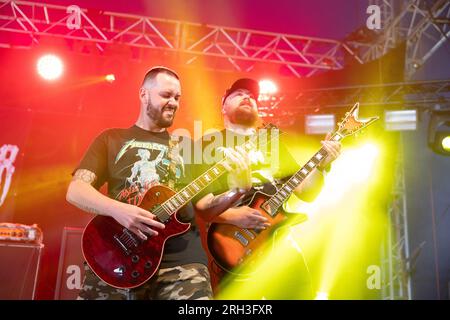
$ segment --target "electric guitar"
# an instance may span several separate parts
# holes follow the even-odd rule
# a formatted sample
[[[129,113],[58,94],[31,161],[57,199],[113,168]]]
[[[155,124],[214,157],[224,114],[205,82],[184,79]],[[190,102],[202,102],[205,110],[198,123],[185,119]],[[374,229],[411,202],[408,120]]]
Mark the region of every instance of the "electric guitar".
[[[212,223],[208,230],[207,239],[208,247],[210,254],[217,264],[225,271],[243,276],[249,275],[254,269],[263,250],[258,250],[266,243],[276,226],[286,219],[282,211],[282,205],[291,195],[294,191],[296,187],[300,185],[327,155],[327,151],[322,147],[316,154],[285,183],[272,195],[270,195],[257,191],[253,196],[246,205],[257,210],[267,219],[270,224],[270,228],[263,230],[259,230],[246,228],[242,228],[229,224]],[[374,117],[363,120],[358,120],[359,104],[357,102],[338,125],[338,130],[332,134],[331,140],[335,141],[339,141],[348,136],[352,135],[376,121],[379,117]]]
[[[143,240],[117,222],[112,217],[97,215],[87,225],[82,236],[82,251],[85,259],[92,271],[101,279],[109,285],[117,288],[128,289],[140,286],[151,278],[158,270],[162,257],[166,241],[170,238],[187,232],[190,227],[190,223],[182,223],[176,218],[176,213],[204,189],[227,171],[223,165],[225,158],[214,165],[188,185],[177,192],[167,187],[160,185],[152,187],[147,192],[138,206],[153,213],[159,221],[165,224],[165,229],[158,229],[158,236],[149,236],[147,240]],[[273,125],[266,125],[263,130],[259,130],[257,134],[241,146],[248,151],[254,148],[255,141],[258,137],[261,145],[275,138],[278,134],[273,134],[267,139],[267,129],[272,129]],[[260,141],[265,137],[267,141]]]

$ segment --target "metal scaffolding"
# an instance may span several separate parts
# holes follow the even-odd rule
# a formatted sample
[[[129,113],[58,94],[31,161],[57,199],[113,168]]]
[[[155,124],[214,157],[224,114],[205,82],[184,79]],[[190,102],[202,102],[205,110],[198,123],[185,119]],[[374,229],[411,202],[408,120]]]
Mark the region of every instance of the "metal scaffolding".
[[[230,71],[249,72],[259,63],[270,63],[286,67],[295,77],[308,77],[319,71],[343,69],[345,63],[352,60],[362,63],[378,58],[403,41],[407,42],[406,73],[408,79],[449,39],[450,31],[449,21],[450,13],[450,2],[446,0],[438,0],[431,4],[424,0],[406,0],[401,2],[392,0],[372,0],[368,3],[380,6],[382,27],[379,31],[370,31],[364,25],[360,31],[370,35],[364,38],[350,37],[342,41],[331,39],[210,25],[105,11],[95,11],[82,8],[77,12],[75,6],[61,6],[29,1],[0,0],[0,47],[28,47],[39,43],[42,36],[52,36],[94,45],[99,52],[104,52],[111,44],[120,44],[142,50],[161,50],[176,54],[181,63]],[[13,33],[22,37],[8,37],[6,33]]]
[[[411,271],[411,264],[409,243],[405,183],[402,134],[400,132],[400,139],[398,147],[398,153],[396,158],[394,184],[391,195],[392,199],[388,209],[388,218],[386,242],[382,250],[382,283],[381,298],[385,300],[412,300]]]
[[[382,31],[369,49],[363,48],[359,52],[366,61],[370,56],[374,59],[381,56],[402,42],[406,42],[405,67],[405,79],[410,80],[416,71],[424,65],[436,51],[446,43],[449,44],[450,28],[450,1],[446,0],[427,1],[423,0],[412,0],[401,2],[390,0],[376,0],[374,4],[380,5],[386,24]],[[407,214],[404,171],[403,166],[403,146],[402,137],[400,132],[399,152],[396,164],[395,186],[392,195],[392,201],[388,209],[387,239],[382,251],[382,272],[383,276],[382,299],[412,299],[411,278],[411,271],[413,262],[410,257],[411,253],[409,248]],[[374,103],[380,106],[390,107],[423,108],[431,108],[436,104],[449,106],[450,80],[445,81],[411,82],[403,84],[391,84],[383,95],[375,88],[370,88],[372,92],[363,92],[368,88],[363,87],[350,91],[346,100],[362,95],[368,98],[365,105]],[[399,3],[401,7],[395,8]],[[351,46],[356,50],[357,46]]]
[[[380,6],[382,15],[385,23],[381,30],[373,39],[369,46],[362,46],[357,42],[348,41],[349,46],[356,51],[363,61],[367,61],[375,59],[383,55],[402,42],[406,42],[406,50],[405,73],[406,79],[411,79],[416,70],[423,66],[437,50],[446,43],[450,43],[449,39],[450,35],[450,1],[446,0],[436,0],[432,1],[420,0],[406,0],[402,1],[388,0],[377,0],[371,2]]]
[[[450,108],[450,79],[445,80],[415,81],[370,85],[346,86],[304,90],[300,92],[284,92],[264,100],[260,100],[259,110],[260,116],[267,121],[284,127],[294,125],[306,114],[320,114],[335,113],[341,110],[346,110],[358,100],[362,107],[379,113],[387,109],[416,109],[419,113],[428,109],[433,109],[435,105]]]
[[[323,110],[337,108],[347,108],[356,101],[360,102],[362,106],[370,107],[375,106],[381,110],[389,108],[411,108],[424,109],[436,104],[443,104],[450,105],[450,79],[444,80],[415,81],[395,83],[389,83],[369,85],[347,86],[305,90],[299,93],[290,103],[295,107],[292,108],[301,111]]]
[[[58,37],[70,40],[94,44],[99,52],[104,52],[109,45],[119,44],[144,50],[161,50],[177,55],[181,62],[188,65],[212,66],[216,69],[246,72],[251,71],[257,63],[271,63],[286,67],[296,77],[311,75],[314,70],[334,70],[344,68],[344,56],[349,56],[360,63],[364,62],[346,44],[338,40],[227,27],[194,23],[104,11],[96,11],[80,8],[80,15],[77,23],[76,8],[68,9],[68,7],[28,1],[0,0],[0,34],[11,33],[23,36],[20,43],[14,43],[10,37],[4,36],[0,37],[0,47],[27,46],[39,43],[42,36]]]
[[[350,37],[342,41],[331,39],[218,26],[104,11],[96,11],[80,8],[78,19],[73,8],[30,1],[0,0],[0,47],[27,47],[39,43],[42,36],[52,36],[95,45],[99,52],[104,52],[109,45],[120,44],[144,50],[162,50],[173,53],[182,54],[181,63],[189,65],[211,66],[216,69],[232,71],[249,72],[259,63],[270,63],[285,67],[296,77],[310,76],[319,71],[341,69],[349,59],[362,63],[378,58],[403,41],[407,42],[406,67],[406,75],[409,79],[450,37],[450,2],[446,0],[437,0],[431,3],[425,0],[372,0],[368,3],[380,6],[382,27],[379,31],[370,31],[364,26],[360,31],[370,35],[364,38]],[[24,36],[20,39],[8,37],[6,32]]]

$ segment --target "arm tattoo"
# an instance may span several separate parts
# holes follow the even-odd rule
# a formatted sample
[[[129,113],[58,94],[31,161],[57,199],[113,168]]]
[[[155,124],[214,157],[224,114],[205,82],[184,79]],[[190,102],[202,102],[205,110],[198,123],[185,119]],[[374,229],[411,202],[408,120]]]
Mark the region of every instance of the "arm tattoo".
[[[75,173],[73,177],[73,180],[80,180],[84,182],[92,185],[97,180],[97,176],[92,172],[88,170],[84,169],[78,169]]]
[[[73,177],[72,181],[79,180],[91,185],[96,181],[97,177],[94,173],[88,170],[84,169],[78,169],[75,173]],[[81,203],[74,202],[73,204],[82,210],[86,211],[87,212],[97,214],[101,214],[101,212],[97,209],[90,206],[85,205]]]
[[[94,208],[80,204],[76,204],[78,208],[79,208],[87,212],[96,214],[100,214],[102,213],[98,210]]]

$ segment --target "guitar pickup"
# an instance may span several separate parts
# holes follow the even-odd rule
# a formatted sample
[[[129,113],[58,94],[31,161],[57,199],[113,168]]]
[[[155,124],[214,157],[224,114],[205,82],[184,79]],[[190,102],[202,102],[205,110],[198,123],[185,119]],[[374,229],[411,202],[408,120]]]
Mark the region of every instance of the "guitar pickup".
[[[127,229],[125,227],[123,231],[124,232],[124,236],[125,234],[128,240],[129,238],[129,242],[130,240],[134,246],[137,247],[139,243],[134,234]]]
[[[249,242],[239,231],[235,231],[234,235],[237,240],[244,246],[246,246],[250,243]]]
[[[252,239],[255,239],[255,235],[249,230],[245,228],[243,229],[242,229],[245,233],[247,235]]]

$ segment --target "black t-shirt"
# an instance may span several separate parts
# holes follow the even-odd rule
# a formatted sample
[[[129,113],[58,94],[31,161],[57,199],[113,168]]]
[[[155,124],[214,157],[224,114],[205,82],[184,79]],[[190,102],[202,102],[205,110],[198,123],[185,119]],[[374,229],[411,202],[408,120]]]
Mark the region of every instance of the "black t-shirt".
[[[167,131],[156,133],[145,130],[135,125],[126,129],[115,128],[106,130],[97,137],[90,146],[79,165],[74,171],[78,169],[86,169],[96,174],[97,180],[94,186],[97,190],[106,182],[108,187],[108,196],[116,200],[135,205],[139,205],[147,190],[156,185],[167,184],[170,160],[168,158],[169,143],[170,137]],[[160,267],[169,267],[196,262],[206,264],[206,255],[202,248],[199,233],[195,222],[192,204],[188,203],[178,214],[184,222],[191,222],[191,228],[184,234],[170,238],[166,243]],[[178,163],[176,169],[176,179],[175,190],[180,189],[192,181],[191,171],[188,164]],[[181,140],[184,145],[191,141]]]
[[[252,187],[245,195],[237,205],[246,204],[257,190],[268,194],[272,194],[300,168],[296,161],[288,150],[282,134],[278,130],[274,131],[267,129],[265,134],[258,130],[256,134],[258,137],[256,147],[248,153],[251,163]],[[226,147],[234,147],[241,144],[256,136],[244,136],[225,129],[205,136],[199,141],[195,142],[202,145],[203,155],[203,164],[197,167],[198,172],[203,172],[210,166],[219,159],[223,158],[223,153],[218,151],[217,147],[221,146]],[[198,198],[210,193],[217,195],[229,190],[228,179],[228,174],[224,174],[211,185],[202,192]],[[274,134],[273,139],[271,139],[271,134]]]

